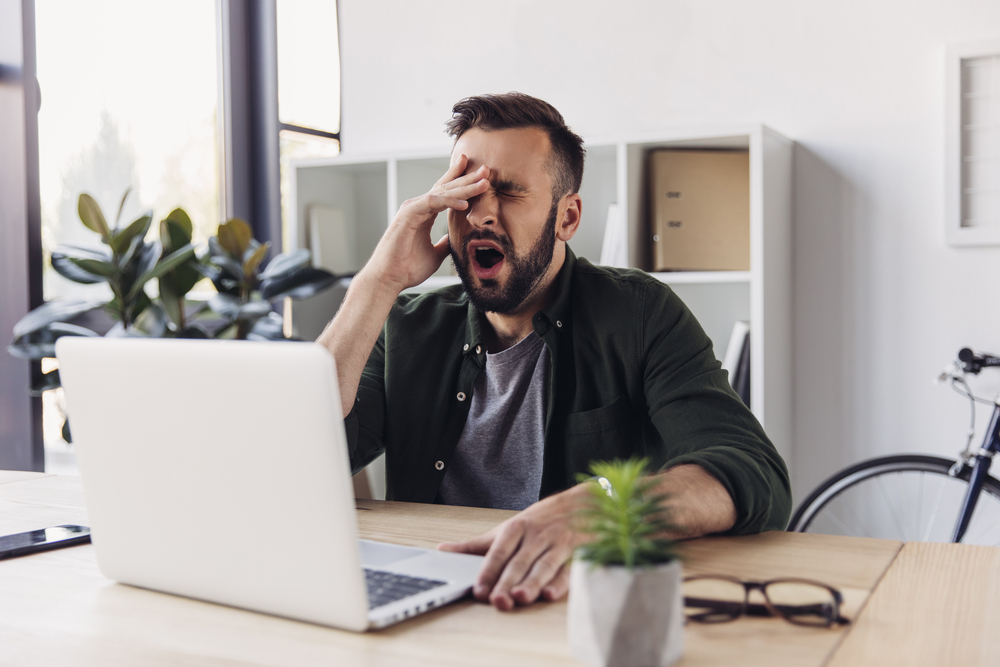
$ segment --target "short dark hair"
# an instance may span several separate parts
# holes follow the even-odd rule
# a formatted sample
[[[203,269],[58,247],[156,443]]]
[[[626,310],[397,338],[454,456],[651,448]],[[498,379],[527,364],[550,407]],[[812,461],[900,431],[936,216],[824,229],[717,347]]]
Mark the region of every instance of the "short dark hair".
[[[479,128],[487,131],[531,127],[536,127],[545,131],[550,140],[552,153],[553,197],[558,200],[564,195],[578,192],[582,181],[585,153],[582,139],[567,126],[562,115],[549,103],[519,92],[510,92],[505,94],[487,94],[464,98],[454,105],[452,118],[446,123],[448,134],[458,140],[468,129]]]

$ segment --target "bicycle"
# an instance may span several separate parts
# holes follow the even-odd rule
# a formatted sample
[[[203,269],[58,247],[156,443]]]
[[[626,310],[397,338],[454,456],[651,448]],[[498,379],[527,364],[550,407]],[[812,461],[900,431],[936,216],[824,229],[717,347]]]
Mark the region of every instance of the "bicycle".
[[[966,374],[978,375],[985,367],[1000,367],[1000,358],[963,348],[952,366],[938,377],[969,398],[972,408],[972,421],[965,449],[956,460],[933,456],[910,454],[877,457],[846,468],[826,480],[801,503],[789,523],[788,531],[941,542],[958,542],[1000,546],[1000,481],[988,474],[993,458],[1000,450],[1000,394],[992,402],[974,396],[964,378]],[[973,447],[976,401],[993,405],[993,413],[981,446]]]

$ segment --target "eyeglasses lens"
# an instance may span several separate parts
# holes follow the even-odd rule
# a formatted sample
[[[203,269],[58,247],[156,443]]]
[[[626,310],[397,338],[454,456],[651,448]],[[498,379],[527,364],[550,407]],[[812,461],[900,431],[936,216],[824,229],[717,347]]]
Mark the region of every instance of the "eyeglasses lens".
[[[683,584],[683,592],[686,616],[691,621],[706,623],[713,623],[729,621],[739,617],[743,612],[745,600],[745,590],[742,584],[724,579],[706,577],[687,580]]]
[[[823,587],[803,582],[771,582],[766,587],[765,592],[771,604],[780,614],[793,623],[816,626],[829,626],[838,616],[837,603],[831,591]]]

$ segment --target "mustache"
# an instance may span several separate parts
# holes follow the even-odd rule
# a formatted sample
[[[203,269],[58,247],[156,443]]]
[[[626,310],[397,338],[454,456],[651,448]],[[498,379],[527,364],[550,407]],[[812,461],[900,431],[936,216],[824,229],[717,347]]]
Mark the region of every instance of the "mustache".
[[[468,247],[469,243],[475,240],[487,240],[495,242],[503,250],[503,254],[508,255],[512,252],[512,245],[509,238],[502,237],[489,230],[474,230],[469,232],[463,241],[463,251],[466,256],[468,255]]]

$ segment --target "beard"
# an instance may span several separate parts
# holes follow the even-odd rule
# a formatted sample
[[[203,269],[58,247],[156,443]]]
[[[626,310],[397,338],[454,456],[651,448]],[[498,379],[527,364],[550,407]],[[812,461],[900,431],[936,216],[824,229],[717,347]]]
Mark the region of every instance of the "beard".
[[[467,234],[459,251],[452,244],[451,251],[452,261],[472,304],[478,311],[505,314],[516,312],[532,294],[551,264],[554,255],[555,239],[554,231],[558,212],[558,200],[554,198],[547,220],[540,235],[525,256],[515,252],[508,238],[502,238],[490,230],[475,230]],[[468,251],[468,243],[473,240],[492,240],[502,248],[504,259],[510,265],[510,275],[505,285],[495,278],[479,280],[479,286],[475,284]]]

